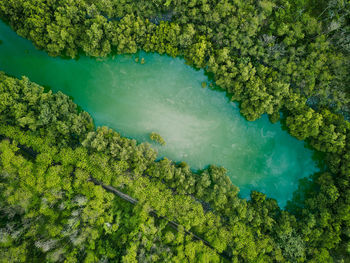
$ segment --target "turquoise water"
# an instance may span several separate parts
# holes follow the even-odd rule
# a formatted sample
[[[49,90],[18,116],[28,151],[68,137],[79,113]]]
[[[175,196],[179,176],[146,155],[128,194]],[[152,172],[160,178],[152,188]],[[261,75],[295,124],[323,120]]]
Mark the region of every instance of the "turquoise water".
[[[36,50],[30,42],[18,36],[4,23],[0,23],[0,70],[17,77],[27,76],[33,81],[51,88],[55,91],[61,91],[73,97],[75,102],[92,115],[96,124],[108,126],[118,131],[123,135],[141,142],[149,141],[149,132],[157,132],[166,140],[166,146],[152,145],[159,151],[159,157],[165,156],[175,161],[185,161],[196,170],[211,164],[227,167],[229,177],[235,185],[239,186],[243,197],[249,196],[250,190],[258,190],[278,200],[279,204],[283,206],[297,188],[298,180],[317,171],[316,165],[312,159],[312,152],[304,147],[304,142],[297,140],[281,129],[280,123],[271,124],[266,115],[254,122],[248,122],[240,114],[236,103],[230,102],[224,93],[201,87],[201,83],[208,80],[203,71],[197,71],[185,64],[183,59],[141,52],[136,55],[123,55],[101,59],[82,57],[78,60],[70,60],[49,57],[45,52]],[[145,58],[145,65],[135,62],[135,57]]]

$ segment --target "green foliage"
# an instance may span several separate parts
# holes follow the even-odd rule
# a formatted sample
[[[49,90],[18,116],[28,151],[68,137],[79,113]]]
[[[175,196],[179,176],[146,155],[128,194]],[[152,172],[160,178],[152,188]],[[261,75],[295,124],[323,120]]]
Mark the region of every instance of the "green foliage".
[[[31,82],[25,77],[21,80],[6,77],[4,73],[0,72],[0,119],[3,124],[7,124],[19,126],[25,129],[40,133],[47,133],[47,135],[58,143],[64,144],[73,139],[78,143],[79,138],[83,138],[86,133],[92,130],[93,126],[91,117],[85,112],[77,113],[77,106],[65,95],[59,92],[55,94],[50,93],[43,93],[44,88],[36,84]]]
[[[6,234],[1,240],[1,252],[5,258],[16,258],[20,262],[30,258],[40,261],[93,261],[97,258],[118,259],[134,262],[151,260],[183,262],[203,261],[214,262],[220,261],[219,253],[223,253],[234,261],[241,262],[261,261],[298,262],[309,260],[329,262],[334,250],[343,252],[347,242],[342,233],[348,226],[350,208],[344,196],[348,191],[345,183],[349,173],[347,149],[349,141],[342,139],[350,130],[349,124],[341,117],[326,110],[319,113],[323,120],[319,125],[319,135],[309,134],[309,129],[304,129],[312,144],[321,151],[330,153],[333,173],[324,173],[314,177],[314,185],[298,203],[289,212],[280,210],[275,200],[266,198],[262,193],[252,192],[250,202],[238,198],[238,190],[230,181],[224,168],[212,166],[195,174],[186,163],[176,164],[167,159],[155,162],[156,154],[147,144],[137,145],[135,141],[122,137],[111,129],[102,127],[93,132],[90,122],[83,122],[79,141],[73,136],[63,136],[53,137],[49,131],[53,128],[51,122],[41,123],[41,133],[27,125],[18,126],[17,121],[37,108],[19,107],[25,98],[45,98],[46,103],[52,105],[59,97],[51,93],[43,93],[43,89],[25,79],[17,80],[2,74],[0,84],[6,105],[11,101],[13,106],[3,108],[4,117],[0,129],[0,144],[1,232]],[[133,207],[88,180],[92,177],[139,200],[139,205]],[[207,241],[213,249],[198,241],[194,241],[183,232],[172,230],[163,218],[155,218],[147,213],[151,210],[179,224]],[[63,124],[68,123],[86,113],[74,111],[61,111]],[[75,105],[67,98],[66,103],[76,109]],[[51,112],[47,115],[51,118],[59,113]],[[17,104],[11,100],[21,98]],[[26,90],[26,96],[19,96]]]
[[[164,139],[158,134],[154,132],[151,132],[149,136],[151,140],[156,142],[163,146],[167,144],[166,143]]]
[[[0,15],[8,20],[19,34],[30,39],[40,48],[47,50],[49,54],[76,57],[80,49],[91,56],[101,57],[113,53],[135,53],[138,49],[174,56],[183,55],[192,66],[206,69],[210,73],[214,73],[216,84],[233,95],[234,100],[241,101],[242,114],[249,120],[255,120],[265,113],[274,114],[284,107],[287,99],[293,92],[309,97],[310,106],[324,105],[348,113],[349,93],[347,87],[349,83],[348,67],[349,45],[348,31],[349,3],[345,1],[330,1],[318,16],[323,20],[318,20],[309,13],[304,11],[305,7],[312,12],[315,3],[311,1],[297,1],[296,3],[283,0],[277,2],[265,1],[241,3],[241,1],[230,2],[226,1],[193,1],[189,3],[185,1],[118,1],[104,0],[97,3],[87,0],[75,1],[63,0],[52,2],[32,1],[7,1],[0,4]],[[22,10],[21,6],[25,6],[26,13]]]
[[[1,231],[0,250],[4,261],[48,261],[87,262],[102,261],[217,262],[223,259],[217,254],[222,252],[234,262],[326,262],[349,260],[350,215],[350,129],[349,124],[337,112],[349,117],[349,1],[290,1],[286,0],[266,1],[204,1],[62,0],[53,1],[35,0],[9,0],[0,2],[0,14],[20,35],[33,41],[38,48],[45,49],[50,55],[76,57],[82,51],[91,56],[100,57],[115,53],[135,53],[138,49],[173,56],[184,56],[188,63],[212,74],[216,84],[228,92],[233,100],[240,101],[241,113],[249,120],[254,120],[267,113],[273,122],[278,121],[280,109],[286,112],[286,125],[290,133],[299,139],[306,139],[310,145],[325,155],[329,170],[311,177],[309,191],[298,193],[288,211],[281,211],[274,201],[257,192],[252,192],[250,202],[238,198],[238,190],[228,179],[223,168],[213,167],[194,174],[186,164],[175,164],[166,159],[156,162],[156,153],[146,144],[140,145],[105,127],[95,130],[90,116],[84,112],[78,112],[76,105],[61,93],[43,93],[43,88],[25,78],[18,80],[0,73],[0,227]],[[151,208],[207,240],[215,250],[192,240],[183,230],[173,231],[161,220],[149,216],[146,211]],[[139,200],[140,204],[136,208],[124,203],[88,180],[91,176],[126,192]]]
[[[286,120],[286,123],[292,135],[301,140],[303,140],[311,136],[316,137],[318,136],[319,132],[319,128],[323,123],[322,119],[322,115],[321,115],[317,113],[313,110],[308,108],[307,112],[303,112],[302,114],[297,114],[292,116],[288,116]]]

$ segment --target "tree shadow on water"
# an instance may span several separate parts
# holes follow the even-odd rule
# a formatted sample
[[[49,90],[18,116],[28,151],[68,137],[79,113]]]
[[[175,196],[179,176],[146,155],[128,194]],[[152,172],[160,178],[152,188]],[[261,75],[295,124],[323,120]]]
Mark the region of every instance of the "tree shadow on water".
[[[298,188],[293,194],[293,195],[292,199],[287,201],[287,203],[285,207],[285,210],[298,217],[301,216],[302,210],[305,206],[305,202],[309,199],[314,196],[319,192],[320,188],[318,184],[316,183],[318,178],[324,173],[322,172],[317,172],[308,177],[303,178],[299,180]]]

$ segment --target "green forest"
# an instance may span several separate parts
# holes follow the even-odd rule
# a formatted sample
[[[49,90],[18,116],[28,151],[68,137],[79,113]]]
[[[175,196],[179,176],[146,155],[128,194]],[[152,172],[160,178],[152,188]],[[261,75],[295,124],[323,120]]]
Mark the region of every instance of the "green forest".
[[[218,86],[227,92],[232,100],[239,102],[240,112],[250,122],[267,113],[271,122],[281,121],[291,135],[305,142],[322,157],[325,169],[301,181],[298,189],[285,209],[281,209],[275,200],[257,191],[252,191],[249,200],[239,198],[239,189],[231,183],[224,168],[213,166],[194,172],[185,162],[175,163],[166,158],[156,162],[157,152],[147,143],[138,143],[106,127],[96,127],[91,117],[62,92],[54,93],[26,78],[18,79],[0,71],[0,262],[270,262],[350,262],[350,0],[151,0],[2,0],[0,4],[0,18],[11,26],[19,35],[32,41],[38,49],[46,51],[49,55],[75,59],[84,54],[93,57],[103,57],[116,54],[133,54],[140,50],[184,58],[190,66],[204,69]],[[150,137],[161,145],[166,143],[160,135],[151,132]]]

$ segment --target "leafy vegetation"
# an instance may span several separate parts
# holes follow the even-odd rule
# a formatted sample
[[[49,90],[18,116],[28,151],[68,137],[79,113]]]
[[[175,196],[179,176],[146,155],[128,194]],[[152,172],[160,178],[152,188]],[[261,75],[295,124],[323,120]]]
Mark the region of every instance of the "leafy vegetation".
[[[151,140],[156,142],[163,146],[167,144],[166,143],[164,139],[158,134],[154,132],[151,132],[150,134],[150,138]]]
[[[105,127],[95,129],[90,116],[84,112],[78,112],[76,105],[63,94],[44,93],[42,88],[25,78],[18,80],[0,73],[0,201],[0,248],[2,260],[11,262],[41,261],[94,262],[98,261],[149,262],[218,262],[228,260],[235,262],[346,262],[350,258],[350,124],[343,118],[349,115],[349,1],[291,1],[285,0],[265,1],[208,1],[184,0],[180,1],[58,0],[9,0],[0,2],[0,15],[21,35],[29,39],[53,56],[77,57],[80,51],[92,56],[105,56],[112,53],[134,53],[139,49],[174,56],[182,55],[194,67],[203,68],[212,75],[217,85],[224,89],[236,100],[240,102],[241,112],[248,120],[255,120],[266,112],[272,121],[277,121],[282,109],[286,114],[285,124],[291,134],[324,154],[327,170],[304,180],[286,210],[281,210],[275,201],[258,192],[251,192],[251,200],[247,201],[239,198],[238,191],[225,174],[225,169],[213,166],[194,174],[185,163],[176,164],[167,159],[155,163],[156,155],[149,145],[136,143]],[[138,200],[138,204],[133,206],[91,182],[90,177],[114,187]],[[177,222],[184,228],[174,231],[161,216]],[[208,242],[208,246],[186,234],[185,228]],[[158,212],[159,218],[149,215],[150,210]]]
[[[213,73],[216,83],[231,94],[233,99],[241,102],[241,112],[248,120],[255,120],[265,113],[276,116],[276,113],[287,105],[294,93],[307,97],[309,105],[316,109],[325,105],[348,114],[349,92],[349,75],[347,71],[349,64],[349,25],[349,2],[344,0],[325,1],[322,5],[312,1],[290,1],[286,0],[264,1],[205,1],[192,0],[174,1],[155,0],[151,1],[129,1],[109,0],[99,1],[81,0],[77,1],[67,0],[48,1],[40,0],[11,0],[0,3],[0,15],[21,35],[30,39],[40,48],[44,49],[51,55],[77,56],[80,50],[91,56],[105,56],[111,53],[134,53],[139,49],[174,56],[183,55],[192,66],[205,68],[209,73]]]
[[[225,169],[213,166],[194,174],[185,163],[176,164],[167,159],[155,163],[156,153],[146,144],[137,145],[135,141],[122,137],[117,133],[105,127],[94,129],[88,113],[77,111],[77,107],[63,93],[43,93],[44,89],[25,78],[20,80],[9,77],[2,73],[0,77],[2,125],[0,129],[1,141],[0,147],[2,216],[1,221],[1,252],[6,259],[14,258],[18,261],[27,261],[29,257],[39,261],[94,261],[98,259],[119,260],[127,262],[150,260],[157,261],[194,262],[216,262],[228,258],[234,262],[247,261],[304,261],[312,258],[319,262],[331,260],[331,248],[343,249],[340,244],[346,245],[341,224],[346,222],[348,216],[346,203],[342,201],[341,193],[333,175],[329,172],[314,175],[313,186],[318,191],[308,191],[306,197],[295,201],[289,212],[280,210],[275,201],[258,192],[252,192],[250,202],[239,198],[237,189],[227,177]],[[138,200],[138,205],[134,207],[112,195],[91,182],[91,178],[114,187]],[[158,215],[180,224],[184,230],[173,231],[163,219],[150,216],[149,211],[157,211]],[[208,241],[210,247],[186,234],[186,229]],[[344,125],[344,131],[348,132],[350,128],[338,115],[338,121]],[[42,122],[44,114],[53,121]],[[48,109],[56,109],[48,113],[46,105],[53,105]],[[340,168],[345,171],[348,162]],[[56,127],[68,127],[61,131]],[[72,123],[80,123],[77,128]]]

